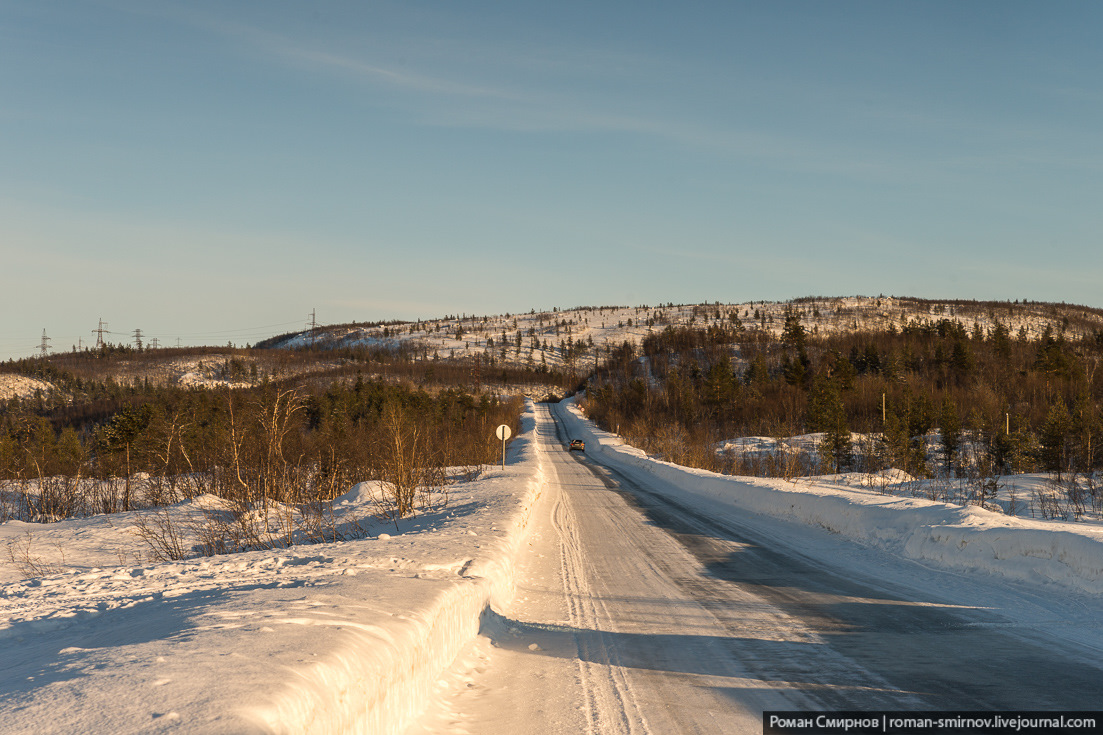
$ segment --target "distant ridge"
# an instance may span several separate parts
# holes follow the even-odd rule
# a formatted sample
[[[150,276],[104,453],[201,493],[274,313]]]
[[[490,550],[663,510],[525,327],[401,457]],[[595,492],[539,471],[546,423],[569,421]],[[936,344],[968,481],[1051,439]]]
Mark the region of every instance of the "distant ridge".
[[[786,301],[713,302],[627,306],[587,306],[497,315],[454,315],[432,320],[359,322],[320,326],[315,329],[283,334],[257,343],[255,347],[290,349],[309,347],[328,349],[362,346],[383,347],[404,344],[439,358],[470,357],[493,350],[507,362],[524,363],[532,353],[533,340],[548,364],[562,364],[581,341],[587,351],[642,340],[649,333],[671,326],[739,325],[744,329],[780,336],[787,310],[797,311],[806,329],[817,334],[898,329],[911,322],[953,321],[985,333],[1001,323],[1013,334],[1036,340],[1047,327],[1072,338],[1091,335],[1103,329],[1103,309],[1063,303],[1024,301],[989,301],[882,296],[805,296]]]

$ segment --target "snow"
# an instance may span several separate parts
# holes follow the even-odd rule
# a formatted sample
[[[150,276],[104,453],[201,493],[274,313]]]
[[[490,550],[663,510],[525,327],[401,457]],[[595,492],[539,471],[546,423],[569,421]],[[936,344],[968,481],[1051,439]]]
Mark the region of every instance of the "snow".
[[[506,468],[486,468],[480,478],[452,486],[448,504],[394,525],[368,522],[369,538],[155,563],[134,531],[146,510],[44,524],[0,523],[0,552],[10,547],[13,560],[38,563],[50,573],[28,578],[17,564],[0,557],[0,726],[3,733],[158,732],[179,728],[189,732],[401,732],[442,696],[458,659],[470,654],[487,610],[508,610],[516,595],[515,570],[529,548],[530,522],[546,488],[546,456],[535,440],[533,407],[529,403],[521,435],[511,443]],[[979,508],[883,495],[823,477],[804,481],[729,477],[659,462],[591,425],[571,401],[564,409],[570,436],[586,439],[587,452],[627,473],[646,473],[679,500],[722,516],[757,515],[828,530],[835,536],[932,567],[1029,584],[1056,594],[1103,594],[1103,530],[1091,525],[1017,518]],[[340,518],[371,516],[373,485],[358,484],[335,504]],[[200,497],[171,508],[173,518],[199,517],[218,508],[217,498]]]
[[[205,388],[209,389],[222,388],[226,388],[237,389],[251,387],[251,383],[240,381],[233,381],[226,379],[211,378],[202,373],[191,371],[181,373],[177,381],[177,385],[184,388]]]
[[[1056,307],[1043,304],[985,305],[921,302],[906,298],[852,296],[805,299],[795,302],[758,302],[639,306],[581,307],[528,313],[447,318],[374,326],[327,326],[289,336],[278,345],[287,349],[311,346],[342,348],[356,346],[393,348],[403,342],[424,350],[427,356],[437,353],[441,357],[472,357],[486,353],[500,357],[500,339],[504,333],[507,344],[505,362],[521,365],[529,364],[532,338],[548,345],[547,352],[531,351],[532,365],[540,365],[543,356],[550,368],[565,365],[561,350],[570,339],[574,344],[592,341],[598,351],[627,342],[641,343],[648,334],[662,332],[665,327],[731,325],[728,315],[735,312],[747,330],[762,330],[777,338],[783,332],[787,308],[800,313],[802,325],[813,334],[845,333],[857,329],[880,330],[901,327],[911,321],[953,320],[971,331],[975,324],[986,332],[1001,323],[1016,337],[1021,327],[1031,340],[1040,337],[1047,325],[1061,332],[1065,315],[1072,317],[1065,336],[1073,337],[1103,326],[1103,317],[1079,307]],[[575,361],[581,370],[596,357],[593,348]],[[520,331],[522,347],[517,351],[514,340]],[[488,348],[488,337],[495,343]]]
[[[15,374],[0,373],[0,401],[5,401],[14,398],[32,398],[38,390],[45,396],[55,389],[54,385],[48,382],[37,379]]]
[[[978,442],[969,440],[963,442],[954,474],[945,474],[946,462],[939,431],[932,431],[923,437],[927,466],[937,472],[936,476],[924,479],[895,468],[873,471],[857,471],[807,478],[824,467],[818,450],[825,434],[817,433],[778,438],[753,436],[734,438],[715,443],[714,448],[717,453],[749,464],[753,468],[744,474],[770,474],[783,476],[792,482],[827,482],[852,488],[870,488],[881,494],[904,495],[979,507],[1022,518],[1073,521],[1103,525],[1103,509],[1093,501],[1103,480],[1098,474],[1066,474],[1060,478],[1048,473],[995,476],[982,475],[979,459],[982,453]],[[875,456],[881,435],[851,432],[851,441],[859,466],[863,457]],[[766,472],[754,471],[753,467],[766,468]],[[1093,483],[1095,493],[1089,491],[1088,483]]]
[[[1087,524],[1023,519],[972,506],[965,507],[918,498],[904,498],[847,488],[830,479],[812,478],[797,482],[779,479],[733,477],[679,466],[651,458],[640,450],[625,445],[619,437],[597,429],[572,401],[567,407],[571,436],[585,439],[588,453],[596,453],[613,466],[645,471],[666,481],[672,490],[696,505],[713,508],[716,512],[732,514],[743,510],[824,528],[858,542],[946,569],[985,573],[1014,580],[1054,585],[1091,594],[1103,594],[1103,527]]]
[[[399,732],[422,711],[437,679],[478,631],[480,616],[490,603],[512,598],[513,566],[544,478],[531,441],[532,411],[523,418],[528,431],[511,444],[505,471],[490,467],[479,480],[453,486],[448,505],[387,527],[374,522],[374,538],[150,564],[133,562],[144,551],[133,530],[142,511],[47,524],[0,523],[0,545],[10,544],[67,571],[24,579],[6,562],[0,584],[0,645],[5,663],[0,675],[0,731],[7,733],[156,732],[178,727],[197,732]],[[370,491],[361,484],[337,504],[344,513],[370,514]],[[177,516],[200,512],[203,498],[172,509]]]
[[[307,375],[340,366],[340,360],[286,363],[261,352],[211,352],[189,357],[162,357],[160,351],[152,350],[132,359],[121,359],[112,365],[112,377],[119,385],[139,385],[147,382],[152,385],[166,385],[199,389],[240,389],[254,386],[266,376]],[[16,398],[33,398],[37,389],[45,396],[59,389],[50,382],[17,374],[0,372],[0,401]]]

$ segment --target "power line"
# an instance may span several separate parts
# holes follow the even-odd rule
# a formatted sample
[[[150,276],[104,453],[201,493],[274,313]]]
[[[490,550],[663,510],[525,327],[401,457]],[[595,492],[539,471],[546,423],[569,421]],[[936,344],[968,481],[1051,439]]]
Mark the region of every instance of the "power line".
[[[302,323],[293,321],[284,323],[269,325],[262,325],[236,329],[189,333],[181,333],[180,336],[186,338],[198,338],[220,336],[249,336],[257,334],[267,334],[267,332],[258,330],[265,330],[276,327],[296,325]],[[103,333],[114,335],[131,335],[132,337],[133,332],[125,332],[109,330],[105,328]],[[106,322],[104,322],[104,327],[106,327]]]
[[[251,333],[255,330],[263,330],[278,327],[295,325],[302,323],[297,321],[283,323],[257,326],[228,330],[215,331],[199,333],[191,333],[181,334],[185,337],[199,337],[223,335],[231,335]]]
[[[196,342],[205,339],[225,339],[232,338],[236,341],[252,341],[271,336],[278,328],[302,325],[301,321],[286,322],[232,329],[180,334],[176,339],[178,347],[182,347],[182,341]],[[60,337],[47,337],[48,351],[53,351],[52,342],[60,339],[66,342],[75,341],[78,350],[90,349],[101,350],[107,346],[109,338],[121,343],[141,338],[143,346],[153,343],[144,330],[122,331],[110,330],[108,322],[99,317],[97,323],[97,327],[91,330],[94,341],[94,347],[86,347],[80,335],[64,335]],[[26,336],[20,338],[14,332],[10,335],[0,333],[0,353],[15,350],[22,353],[26,348]],[[317,321],[316,311],[312,311],[310,325],[315,341],[321,326]],[[36,356],[42,354],[41,340],[31,349]],[[164,347],[158,340],[157,347]]]
[[[104,346],[103,334],[107,331],[107,324],[100,317],[98,328],[91,331],[97,335],[96,349],[102,349]]]

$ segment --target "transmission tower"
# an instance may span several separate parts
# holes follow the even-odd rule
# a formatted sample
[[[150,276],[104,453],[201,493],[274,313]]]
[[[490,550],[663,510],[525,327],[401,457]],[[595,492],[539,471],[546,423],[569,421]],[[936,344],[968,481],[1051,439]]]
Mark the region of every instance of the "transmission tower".
[[[47,356],[49,348],[48,341],[49,343],[50,339],[47,335],[45,328],[42,334],[41,342],[39,348],[41,352],[41,357],[44,358]]]
[[[99,321],[99,325],[97,329],[92,330],[92,333],[97,335],[96,345],[96,349],[102,349],[105,345],[103,338],[103,334],[108,331],[107,328],[108,325],[100,317]]]
[[[310,343],[312,348],[314,347],[316,338],[317,323],[316,320],[316,310],[312,308],[309,325],[310,325]]]
[[[143,348],[142,341],[142,334],[141,329],[134,329],[134,338],[136,347],[139,351]]]
[[[157,337],[153,337],[151,341],[151,346],[153,350],[159,349],[159,340]]]

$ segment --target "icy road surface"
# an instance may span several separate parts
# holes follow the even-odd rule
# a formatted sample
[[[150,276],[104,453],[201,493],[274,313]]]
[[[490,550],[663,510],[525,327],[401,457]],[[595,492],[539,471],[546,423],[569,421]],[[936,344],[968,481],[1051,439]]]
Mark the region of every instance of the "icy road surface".
[[[1096,598],[1052,595],[996,579],[938,571],[851,543],[823,531],[750,514],[741,520],[721,518],[671,499],[662,482],[644,472],[614,471],[565,448],[570,438],[554,416],[562,407],[538,406],[538,444],[547,454],[548,500],[534,516],[530,550],[518,570],[517,599],[510,608],[484,617],[481,636],[454,667],[435,708],[422,719],[417,732],[521,733],[558,732],[631,733],[760,732],[763,709],[1088,709],[1103,703],[1100,603]]]

